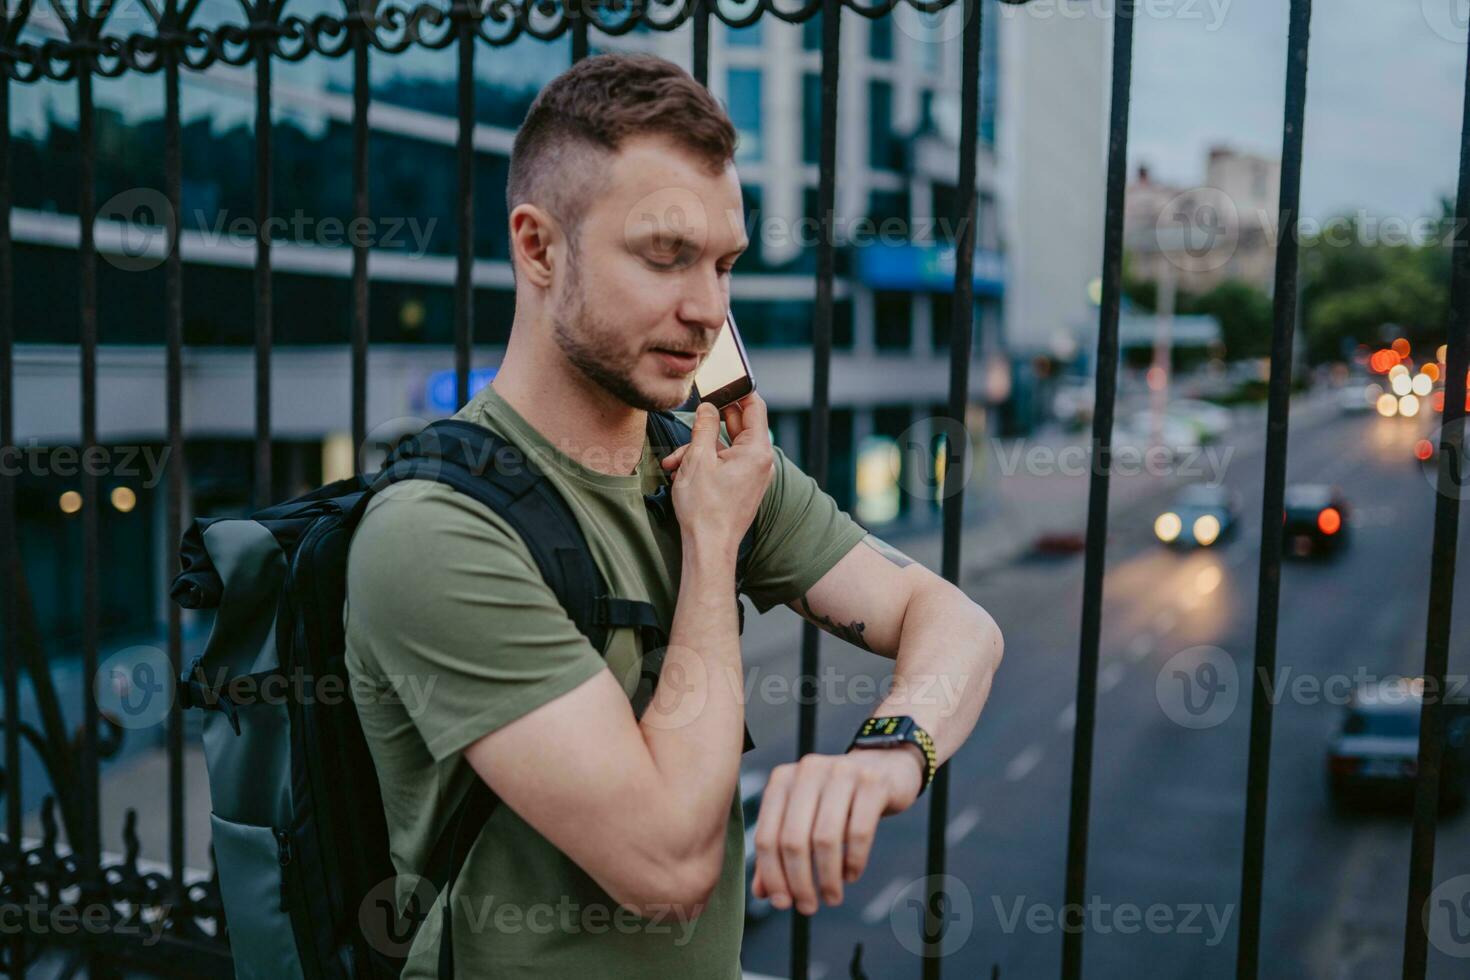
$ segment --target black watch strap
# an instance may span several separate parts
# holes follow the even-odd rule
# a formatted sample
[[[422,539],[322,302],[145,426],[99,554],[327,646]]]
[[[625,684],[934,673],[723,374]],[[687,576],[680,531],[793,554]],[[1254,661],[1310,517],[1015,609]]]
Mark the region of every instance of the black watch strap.
[[[867,719],[858,730],[848,748],[887,748],[909,743],[919,746],[924,758],[924,769],[919,795],[923,794],[933,779],[938,766],[937,754],[932,737],[909,716],[881,716]]]

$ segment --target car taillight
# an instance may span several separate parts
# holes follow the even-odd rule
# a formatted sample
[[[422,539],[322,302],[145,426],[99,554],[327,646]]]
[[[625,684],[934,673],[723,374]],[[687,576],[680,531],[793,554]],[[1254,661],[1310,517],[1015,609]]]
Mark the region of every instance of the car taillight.
[[[1335,535],[1342,527],[1342,518],[1340,513],[1336,508],[1328,507],[1319,512],[1317,520],[1317,526],[1324,535]]]
[[[1354,757],[1346,757],[1334,756],[1329,759],[1329,770],[1334,775],[1351,775],[1355,773],[1361,768],[1362,760]]]
[[[1430,459],[1433,454],[1434,450],[1433,444],[1427,439],[1420,439],[1415,446],[1415,456],[1420,461],[1426,461]]]

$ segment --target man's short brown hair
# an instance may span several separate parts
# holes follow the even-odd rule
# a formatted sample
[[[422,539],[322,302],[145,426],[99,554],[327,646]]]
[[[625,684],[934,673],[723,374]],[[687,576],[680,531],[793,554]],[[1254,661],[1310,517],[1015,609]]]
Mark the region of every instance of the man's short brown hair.
[[[590,203],[604,189],[607,162],[631,136],[664,135],[707,164],[711,173],[718,174],[733,159],[738,135],[725,110],[706,88],[675,63],[651,54],[608,53],[585,58],[549,82],[535,98],[513,142],[506,193],[508,214],[521,203],[530,202],[547,211],[562,225],[574,250],[581,221]]]

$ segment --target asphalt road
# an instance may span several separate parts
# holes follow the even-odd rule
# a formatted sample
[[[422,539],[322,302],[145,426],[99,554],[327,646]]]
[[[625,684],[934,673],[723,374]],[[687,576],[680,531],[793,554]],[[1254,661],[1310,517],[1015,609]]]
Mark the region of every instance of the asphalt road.
[[[1153,505],[1131,506],[1112,523],[1106,581],[1093,791],[1084,968],[1086,977],[1233,977],[1237,934],[1263,461],[1260,432],[1242,431],[1224,481],[1245,500],[1239,532],[1208,551],[1174,554],[1152,540]],[[1402,951],[1411,819],[1406,810],[1338,815],[1327,805],[1324,782],[1324,750],[1353,682],[1422,670],[1434,493],[1408,451],[1416,430],[1407,421],[1328,415],[1291,433],[1289,480],[1339,483],[1354,508],[1351,545],[1338,560],[1284,565],[1260,973],[1265,977],[1376,978],[1398,975]],[[963,582],[1005,629],[1007,653],[990,702],[971,740],[951,763],[948,872],[959,880],[946,939],[945,977],[1045,977],[1058,975],[1083,562],[1075,557],[1027,560]],[[912,883],[923,876],[928,802],[883,823],[871,865],[840,907],[820,911],[813,924],[812,976],[845,977],[857,941],[869,978],[919,976]],[[838,752],[873,702],[862,680],[887,674],[887,663],[824,638],[823,665],[834,672],[819,706],[818,751]],[[795,703],[788,697],[762,697],[758,686],[747,711],[760,747],[746,758],[752,769],[784,762],[794,750]],[[789,977],[790,912],[748,924],[742,960],[747,971]],[[1470,814],[1441,823],[1436,882],[1470,872]],[[1220,669],[1216,700],[1200,719],[1182,708],[1184,682],[1207,660]],[[789,677],[795,670],[800,630],[791,616],[789,646],[748,655],[746,671]],[[1470,573],[1458,576],[1451,673],[1470,671],[1465,641]],[[1470,945],[1442,937],[1431,951],[1431,977],[1464,976]],[[1172,493],[1162,480],[1156,498],[1164,502]]]

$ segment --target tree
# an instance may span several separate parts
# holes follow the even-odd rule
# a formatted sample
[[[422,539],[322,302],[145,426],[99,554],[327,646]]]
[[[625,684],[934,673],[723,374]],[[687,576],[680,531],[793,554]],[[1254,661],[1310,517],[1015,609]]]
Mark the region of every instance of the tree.
[[[1426,243],[1387,243],[1352,219],[1329,224],[1330,231],[1302,242],[1303,305],[1306,351],[1311,361],[1341,358],[1344,348],[1360,344],[1381,345],[1391,338],[1384,335],[1385,326],[1396,336],[1404,336],[1416,350],[1432,349],[1443,341],[1447,316],[1450,266],[1449,230],[1455,227],[1451,202],[1445,200],[1436,233]]]

